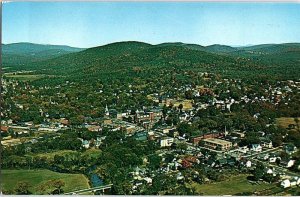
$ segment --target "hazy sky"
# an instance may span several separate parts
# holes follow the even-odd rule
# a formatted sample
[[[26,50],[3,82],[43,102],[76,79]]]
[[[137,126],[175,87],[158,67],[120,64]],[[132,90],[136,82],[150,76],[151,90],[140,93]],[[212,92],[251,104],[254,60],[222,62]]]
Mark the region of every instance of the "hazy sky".
[[[3,4],[3,43],[28,42],[47,44],[59,44],[80,47],[91,47],[119,41],[136,40],[156,44],[164,42],[181,42],[205,45],[215,44],[240,45],[270,43],[300,42],[300,4],[270,3],[206,3],[196,2],[190,3],[182,2],[79,2],[15,2]]]

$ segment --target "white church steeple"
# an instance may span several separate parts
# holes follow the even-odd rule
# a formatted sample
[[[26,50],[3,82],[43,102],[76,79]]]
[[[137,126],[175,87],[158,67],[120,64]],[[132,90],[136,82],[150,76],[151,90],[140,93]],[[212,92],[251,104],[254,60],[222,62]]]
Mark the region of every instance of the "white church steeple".
[[[109,117],[107,116],[109,116],[109,112],[108,107],[106,104],[105,112],[105,116]]]

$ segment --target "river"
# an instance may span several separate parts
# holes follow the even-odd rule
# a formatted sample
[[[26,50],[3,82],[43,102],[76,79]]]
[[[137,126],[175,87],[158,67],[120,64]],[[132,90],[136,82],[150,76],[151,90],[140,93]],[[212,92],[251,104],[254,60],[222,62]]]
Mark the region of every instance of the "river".
[[[95,187],[100,186],[104,184],[102,179],[98,175],[93,172],[96,168],[96,165],[93,166],[92,165],[89,169],[88,167],[88,176],[90,180],[92,188],[93,187]]]

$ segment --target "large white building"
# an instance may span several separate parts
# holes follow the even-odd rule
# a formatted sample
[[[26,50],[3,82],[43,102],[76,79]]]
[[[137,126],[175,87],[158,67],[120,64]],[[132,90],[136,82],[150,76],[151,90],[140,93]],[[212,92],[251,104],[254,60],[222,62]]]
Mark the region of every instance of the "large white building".
[[[162,138],[160,141],[160,146],[163,147],[170,147],[174,141],[174,138],[168,137],[164,137],[166,138]]]

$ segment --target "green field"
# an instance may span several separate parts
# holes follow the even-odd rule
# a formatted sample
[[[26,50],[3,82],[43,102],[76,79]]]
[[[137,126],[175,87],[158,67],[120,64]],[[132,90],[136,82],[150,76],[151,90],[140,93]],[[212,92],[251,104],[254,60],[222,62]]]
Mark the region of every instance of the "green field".
[[[295,118],[289,117],[280,117],[282,118],[277,118],[276,120],[276,124],[280,127],[284,128],[288,128],[290,124],[294,124],[296,127],[297,122],[296,124]],[[300,120],[300,117],[297,118]]]
[[[195,188],[197,193],[205,195],[233,195],[246,192],[251,192],[260,191],[265,189],[274,187],[274,185],[266,183],[254,184],[250,183],[247,179],[247,175],[237,175],[239,176],[234,176],[230,177],[225,181],[218,182],[209,184],[201,184],[193,183],[191,186]]]
[[[101,150],[97,149],[89,149],[87,150],[81,154],[76,151],[70,150],[60,150],[52,152],[47,153],[31,154],[27,154],[30,156],[34,156],[45,157],[49,160],[54,160],[54,156],[57,155],[61,156],[74,155],[74,156],[79,155],[85,156],[93,158],[96,158],[100,156]]]
[[[276,196],[292,196],[290,195],[295,196],[299,196],[300,194],[300,188],[298,187],[291,187],[293,188],[288,188],[279,193],[276,194]]]
[[[34,156],[45,157],[50,160],[54,160],[54,157],[55,155],[64,156],[68,154],[74,154],[78,153],[76,151],[68,150],[61,150],[52,152],[47,153],[33,154],[29,154],[27,155]]]
[[[100,149],[93,148],[86,150],[83,154],[83,156],[89,156],[93,158],[95,158],[99,157],[99,156],[102,151]]]
[[[15,75],[10,73],[6,73],[3,75],[9,78],[11,78],[22,81],[33,81],[44,77],[43,75],[39,75],[27,74],[19,74]]]
[[[89,188],[88,179],[82,174],[71,174],[59,173],[48,170],[2,170],[1,173],[1,188],[4,190],[14,190],[15,185],[19,182],[21,181],[25,181],[29,182],[32,186],[29,190],[34,194],[40,194],[38,190],[38,186],[44,183],[49,180],[54,179],[61,179],[65,182],[65,186],[63,188],[64,192],[68,192],[76,190],[81,189]]]

